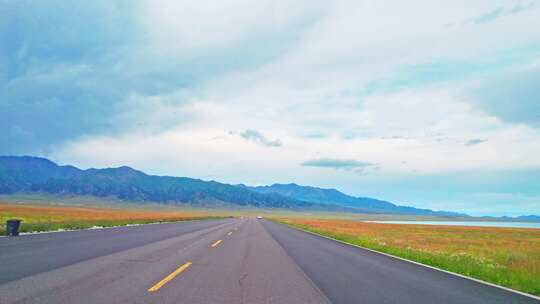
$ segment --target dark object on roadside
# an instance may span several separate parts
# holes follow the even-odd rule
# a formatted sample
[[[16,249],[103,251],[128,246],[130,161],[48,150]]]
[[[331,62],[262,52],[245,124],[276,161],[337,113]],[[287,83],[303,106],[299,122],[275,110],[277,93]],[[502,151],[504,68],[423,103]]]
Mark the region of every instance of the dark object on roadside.
[[[19,234],[19,229],[21,221],[22,220],[16,219],[11,219],[6,221],[6,232],[7,236],[18,236]]]

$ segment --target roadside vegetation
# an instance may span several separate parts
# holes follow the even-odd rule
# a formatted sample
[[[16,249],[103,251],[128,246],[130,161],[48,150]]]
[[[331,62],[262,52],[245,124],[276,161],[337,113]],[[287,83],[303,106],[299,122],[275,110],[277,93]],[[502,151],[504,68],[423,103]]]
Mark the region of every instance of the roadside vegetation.
[[[296,227],[346,242],[368,248],[464,275],[535,295],[540,296],[540,229],[484,227],[442,226],[369,223],[347,220],[292,218],[281,218],[277,221]]]
[[[149,223],[183,221],[188,220],[200,219],[223,218],[224,214],[216,214],[205,211],[198,211],[175,209],[152,210],[144,209],[118,209],[91,207],[58,206],[54,205],[36,205],[8,204],[0,202],[0,234],[5,236],[5,224],[7,219],[22,219],[20,232],[37,232],[63,230],[71,230],[98,227],[107,227],[120,226],[132,224],[145,224]]]

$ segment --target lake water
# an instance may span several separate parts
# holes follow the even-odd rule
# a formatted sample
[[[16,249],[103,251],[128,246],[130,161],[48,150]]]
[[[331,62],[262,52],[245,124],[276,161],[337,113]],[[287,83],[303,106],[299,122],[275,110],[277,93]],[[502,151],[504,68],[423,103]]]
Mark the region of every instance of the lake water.
[[[520,222],[493,222],[471,221],[368,221],[371,222],[381,223],[396,224],[411,224],[434,225],[439,225],[462,226],[469,226],[492,227],[499,227],[522,228],[535,228],[540,229],[540,223]]]

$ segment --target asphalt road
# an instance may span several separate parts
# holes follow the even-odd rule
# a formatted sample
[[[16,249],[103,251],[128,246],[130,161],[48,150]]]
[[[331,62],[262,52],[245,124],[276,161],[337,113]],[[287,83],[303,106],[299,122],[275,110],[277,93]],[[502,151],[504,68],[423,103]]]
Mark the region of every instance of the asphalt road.
[[[0,303],[282,303],[286,304],[305,303],[540,303],[534,299],[431,269],[347,245],[263,220],[249,219],[228,219],[226,220],[202,221],[34,235],[15,238],[0,238]]]

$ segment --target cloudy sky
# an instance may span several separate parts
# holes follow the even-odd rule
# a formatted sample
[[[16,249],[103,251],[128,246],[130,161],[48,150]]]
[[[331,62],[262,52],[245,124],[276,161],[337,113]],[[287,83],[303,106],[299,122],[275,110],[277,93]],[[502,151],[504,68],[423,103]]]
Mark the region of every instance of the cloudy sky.
[[[495,215],[540,214],[540,0],[370,1],[275,1],[271,0],[195,1],[42,1],[0,0],[0,155],[41,155],[63,164],[73,164],[83,168],[129,165],[153,174],[183,176],[254,185],[291,182],[335,188],[354,195],[374,197],[419,207]]]

